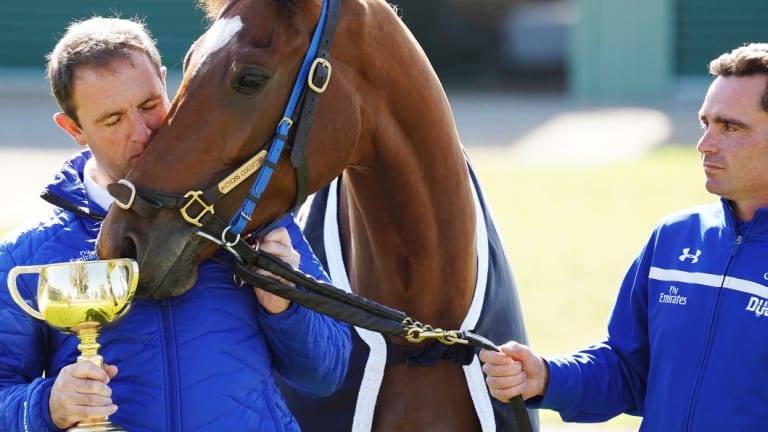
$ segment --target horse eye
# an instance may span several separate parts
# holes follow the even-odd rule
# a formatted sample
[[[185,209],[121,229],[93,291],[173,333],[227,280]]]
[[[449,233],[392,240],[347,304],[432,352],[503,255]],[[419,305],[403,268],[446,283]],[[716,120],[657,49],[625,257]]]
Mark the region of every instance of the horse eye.
[[[268,81],[268,77],[265,74],[256,72],[246,71],[237,77],[233,85],[234,90],[244,94],[253,94],[264,85]]]

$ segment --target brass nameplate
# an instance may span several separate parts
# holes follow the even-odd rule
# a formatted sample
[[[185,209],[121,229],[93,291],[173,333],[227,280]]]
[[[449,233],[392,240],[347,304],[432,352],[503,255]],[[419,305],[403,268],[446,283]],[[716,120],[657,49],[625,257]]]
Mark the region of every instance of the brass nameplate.
[[[262,150],[247,162],[231,174],[218,183],[218,190],[222,193],[227,193],[232,190],[245,180],[251,175],[262,167],[267,154],[267,150]]]

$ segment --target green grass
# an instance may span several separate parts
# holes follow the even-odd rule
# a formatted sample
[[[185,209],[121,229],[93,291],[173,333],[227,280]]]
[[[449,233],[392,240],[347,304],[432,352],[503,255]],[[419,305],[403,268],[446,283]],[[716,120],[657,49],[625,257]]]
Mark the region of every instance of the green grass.
[[[470,155],[491,206],[515,274],[531,346],[542,354],[568,353],[604,339],[607,319],[623,275],[644,244],[658,219],[668,213],[688,206],[715,200],[704,188],[704,178],[694,146],[668,146],[656,149],[645,157],[632,163],[586,168],[541,168],[516,164],[511,153],[495,150],[469,149]],[[620,425],[637,427],[639,421],[634,417],[624,416],[601,426],[592,425],[589,430],[614,430]],[[552,411],[541,411],[542,424],[562,423]]]

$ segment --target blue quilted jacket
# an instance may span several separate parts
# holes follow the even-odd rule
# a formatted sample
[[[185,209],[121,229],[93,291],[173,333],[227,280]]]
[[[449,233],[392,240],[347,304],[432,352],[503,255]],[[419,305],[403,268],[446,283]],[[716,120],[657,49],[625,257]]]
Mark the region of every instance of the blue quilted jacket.
[[[105,362],[119,366],[119,373],[110,383],[118,410],[110,419],[132,432],[151,431],[295,431],[299,429],[278,388],[274,371],[289,385],[309,395],[328,395],[340,386],[346,372],[350,348],[349,326],[294,304],[284,313],[269,316],[260,307],[252,289],[234,286],[230,268],[221,264],[206,261],[201,267],[197,284],[184,295],[162,301],[138,299],[122,322],[103,331],[99,341]],[[7,274],[13,266],[96,259],[93,248],[104,210],[88,200],[82,180],[83,167],[90,154],[85,150],[67,161],[42,196],[55,205],[42,216],[9,234],[0,246],[0,418],[0,431],[56,431],[47,408],[53,380],[61,368],[75,361],[78,354],[76,337],[59,333],[25,314],[12,300],[7,289]],[[289,230],[295,248],[302,254],[301,270],[322,280],[328,281],[291,216],[281,223]],[[34,306],[37,276],[24,274],[17,282],[23,297]]]

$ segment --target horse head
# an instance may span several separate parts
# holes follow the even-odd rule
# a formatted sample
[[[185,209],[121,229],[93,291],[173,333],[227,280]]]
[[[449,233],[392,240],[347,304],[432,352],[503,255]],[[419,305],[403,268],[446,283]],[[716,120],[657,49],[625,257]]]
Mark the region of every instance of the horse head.
[[[326,185],[343,172],[343,206],[346,210],[345,246],[355,292],[394,307],[428,310],[422,320],[436,319],[444,326],[457,326],[471,298],[476,265],[474,257],[475,209],[466,163],[447,97],[426,55],[388,2],[379,0],[335,0],[232,0],[209,5],[215,18],[209,29],[192,45],[186,57],[184,76],[166,119],[124,178],[109,187],[115,201],[102,225],[96,248],[101,258],[132,257],[138,261],[142,275],[137,295],[164,298],[186,292],[196,281],[197,265],[221,247],[227,248],[242,235],[265,226],[290,210],[306,195]],[[435,300],[440,288],[454,283],[460,286],[449,304]]]
[[[241,232],[247,233],[265,225],[293,208],[300,187],[290,155],[307,161],[310,192],[327,183],[350,163],[360,131],[359,95],[351,96],[344,82],[355,79],[352,69],[333,58],[317,62],[311,56],[308,68],[303,61],[312,46],[316,28],[329,16],[328,5],[317,1],[291,1],[251,0],[210,6],[216,17],[209,29],[192,45],[185,59],[185,69],[178,93],[171,103],[168,117],[124,179],[109,187],[118,205],[113,205],[104,221],[97,243],[98,254],[103,258],[130,257],[137,259],[142,272],[138,295],[164,298],[183,293],[195,283],[197,265]],[[322,93],[312,129],[323,133],[312,133],[305,148],[294,151],[302,106],[298,106],[292,119],[285,107],[295,102],[296,91]],[[254,178],[266,171],[270,172],[262,182],[254,211],[239,222],[238,233],[232,233],[231,222],[246,198],[253,195]],[[202,221],[217,220],[228,232],[207,232]],[[338,43],[333,52],[349,49]],[[326,24],[345,26],[344,20]]]

